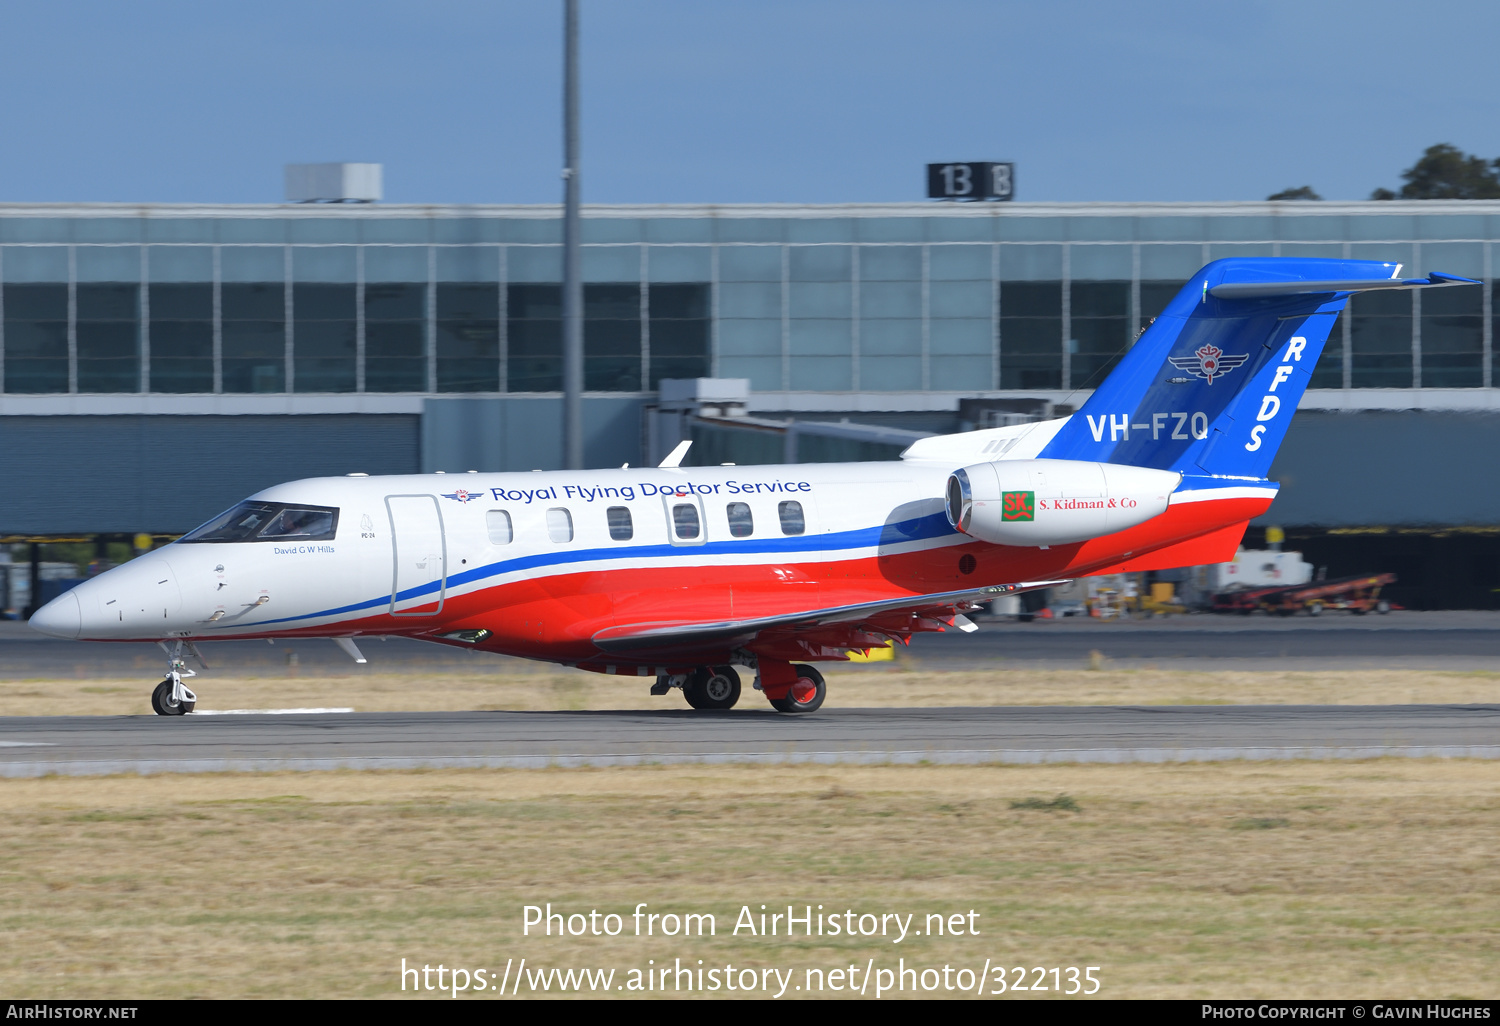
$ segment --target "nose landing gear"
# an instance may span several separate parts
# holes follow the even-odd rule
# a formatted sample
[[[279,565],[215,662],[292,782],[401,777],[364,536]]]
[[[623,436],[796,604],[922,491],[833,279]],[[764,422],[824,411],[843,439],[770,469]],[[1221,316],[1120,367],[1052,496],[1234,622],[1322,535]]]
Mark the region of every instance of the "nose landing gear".
[[[196,702],[196,695],[182,684],[180,680],[175,681],[169,678],[164,680],[153,690],[151,698],[152,708],[157,715],[166,716],[182,715],[194,710]]]
[[[178,716],[194,711],[197,695],[183,684],[182,679],[196,675],[184,662],[182,654],[185,647],[202,661],[202,657],[190,643],[178,640],[169,645],[165,642],[160,643],[167,655],[168,668],[166,678],[152,691],[151,702],[154,713],[163,716]]]

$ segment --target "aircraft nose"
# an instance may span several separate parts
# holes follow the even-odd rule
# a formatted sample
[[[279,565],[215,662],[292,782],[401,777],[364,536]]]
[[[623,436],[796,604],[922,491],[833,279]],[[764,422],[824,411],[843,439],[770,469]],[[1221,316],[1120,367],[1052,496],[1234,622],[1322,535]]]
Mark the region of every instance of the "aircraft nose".
[[[29,620],[30,626],[42,633],[63,639],[76,639],[80,635],[82,626],[81,609],[77,596],[70,589],[40,609]]]

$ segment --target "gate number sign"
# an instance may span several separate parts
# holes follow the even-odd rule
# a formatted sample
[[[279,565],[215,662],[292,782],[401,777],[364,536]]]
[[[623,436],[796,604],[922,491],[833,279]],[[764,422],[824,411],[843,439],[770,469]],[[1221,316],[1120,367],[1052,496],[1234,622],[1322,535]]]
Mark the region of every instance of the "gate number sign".
[[[1013,200],[1015,181],[1015,164],[1008,162],[968,162],[968,163],[927,164],[928,197],[935,199],[962,200]]]

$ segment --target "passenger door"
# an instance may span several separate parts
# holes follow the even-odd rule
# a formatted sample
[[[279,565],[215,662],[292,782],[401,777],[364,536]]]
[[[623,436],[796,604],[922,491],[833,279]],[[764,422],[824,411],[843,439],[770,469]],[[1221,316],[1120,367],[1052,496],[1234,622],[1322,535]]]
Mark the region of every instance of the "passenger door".
[[[423,617],[434,616],[441,612],[446,594],[446,541],[441,512],[435,495],[391,495],[385,500],[390,522],[393,554],[393,573],[390,612],[392,616]]]

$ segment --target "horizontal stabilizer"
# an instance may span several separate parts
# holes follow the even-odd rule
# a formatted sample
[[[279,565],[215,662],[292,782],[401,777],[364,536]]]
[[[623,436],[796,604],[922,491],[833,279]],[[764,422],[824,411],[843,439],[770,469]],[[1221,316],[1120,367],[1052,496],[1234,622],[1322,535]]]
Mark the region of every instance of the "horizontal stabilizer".
[[[1242,299],[1327,293],[1350,293],[1379,290],[1410,289],[1476,284],[1483,284],[1479,281],[1440,273],[1432,273],[1427,278],[1358,280],[1298,281],[1224,283],[1208,289],[1208,293],[1218,299]]]

